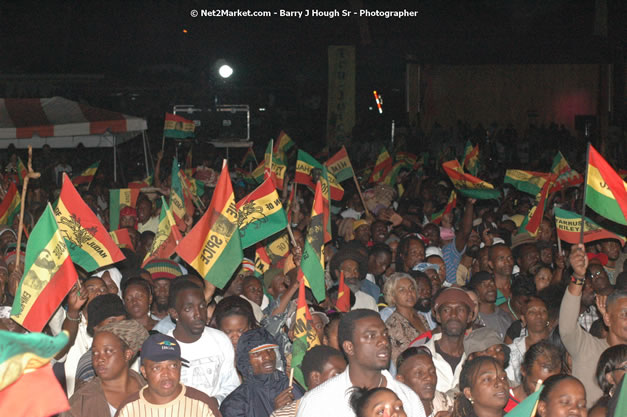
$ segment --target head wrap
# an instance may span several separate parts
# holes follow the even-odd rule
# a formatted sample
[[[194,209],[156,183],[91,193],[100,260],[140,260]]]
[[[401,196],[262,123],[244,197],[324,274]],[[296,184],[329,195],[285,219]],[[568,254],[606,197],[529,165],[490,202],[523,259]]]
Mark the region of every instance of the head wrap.
[[[109,275],[112,280],[116,285],[118,288],[118,296],[122,298],[121,285],[121,281],[123,277],[120,271],[115,267],[111,267],[97,272],[95,272],[90,276],[96,276],[102,278],[105,272],[109,272]]]
[[[247,270],[249,270],[253,272],[255,271],[255,263],[251,260],[247,258],[243,258],[243,259],[241,263],[241,268]]]
[[[149,336],[148,331],[140,324],[134,320],[123,320],[123,321],[106,324],[97,330],[97,333],[106,332],[112,333],[118,337],[132,350],[134,355],[139,351],[143,343]]]
[[[586,254],[587,256],[589,261],[596,260],[603,266],[606,266],[609,260],[608,256],[606,254],[602,253],[596,253],[598,254],[592,253],[588,253]]]

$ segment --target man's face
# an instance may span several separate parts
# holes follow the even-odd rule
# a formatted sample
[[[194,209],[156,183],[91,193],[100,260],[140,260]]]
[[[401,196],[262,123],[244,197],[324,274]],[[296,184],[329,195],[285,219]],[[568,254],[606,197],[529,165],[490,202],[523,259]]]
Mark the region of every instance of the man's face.
[[[582,291],[581,304],[584,308],[587,308],[595,303],[595,297],[594,288],[590,279],[585,279]]]
[[[501,246],[494,249],[493,248],[492,257],[489,261],[489,265],[493,273],[500,276],[511,276],[513,270],[514,262],[511,250],[505,246]]]
[[[126,215],[120,217],[119,224],[120,228],[123,228],[127,227],[134,228],[137,218],[134,216],[130,216]]]
[[[418,311],[427,313],[431,309],[432,303],[431,299],[432,295],[431,286],[431,282],[423,277],[424,278],[417,278],[416,280],[417,294],[418,298],[415,307]]]
[[[390,253],[386,252],[380,252],[375,254],[374,254],[369,257],[369,272],[375,276],[382,276],[389,266],[391,262],[391,257]]]
[[[350,259],[346,259],[341,263],[340,267],[340,271],[337,271],[338,279],[342,270],[344,274],[344,279],[347,286],[355,293],[359,291],[361,286],[361,279],[359,269],[359,264],[354,260]]]
[[[616,261],[620,255],[620,251],[621,247],[617,240],[608,240],[602,242],[600,246],[601,246],[601,252],[607,255],[610,261]]]
[[[16,240],[15,235],[10,231],[8,230],[6,231],[0,235],[0,250],[3,252],[10,243],[12,243],[16,242]]]
[[[251,278],[247,278],[243,286],[243,295],[250,300],[254,302],[260,306],[262,302],[263,298],[263,290],[261,282],[257,279]]]
[[[289,278],[283,274],[278,274],[272,281],[270,287],[268,291],[275,299],[286,292],[289,286],[290,282]]]
[[[312,321],[313,327],[317,334],[318,338],[318,340],[323,340],[324,336],[324,331],[325,323],[323,320],[322,316],[319,314],[312,314]]]
[[[489,260],[489,247],[485,247],[479,250],[479,270],[482,271],[491,272],[491,268]],[[512,268],[513,270],[513,266],[512,264]],[[512,262],[513,264],[513,259]]]
[[[548,220],[544,219],[541,223],[539,229],[539,234],[538,239],[541,241],[550,241],[552,236],[552,230],[550,222]]]
[[[253,374],[257,375],[264,374],[271,374],[275,371],[276,367],[276,354],[274,349],[267,349],[259,352],[249,353],[250,364],[252,368]]]
[[[442,283],[438,274],[439,273],[434,270],[436,269],[428,269],[424,271],[431,283],[432,297],[440,290]]]
[[[142,200],[138,203],[137,208],[137,213],[139,222],[143,224],[144,223],[150,219],[152,212],[152,206],[150,202],[146,200]]]
[[[427,224],[423,229],[423,233],[428,240],[429,240],[429,244],[432,246],[440,246],[441,242],[440,232],[439,227],[433,224]]]
[[[168,300],[169,292],[171,281],[168,279],[159,279],[153,282],[153,287],[154,299],[159,310],[162,311],[167,310],[168,306]]]
[[[384,243],[388,236],[388,233],[386,224],[380,221],[375,221],[371,226],[371,236],[374,243]]]
[[[467,246],[466,255],[467,255],[473,258],[478,258],[480,250],[481,238],[477,232],[473,229],[468,239]]]
[[[443,260],[438,256],[430,256],[425,260],[429,263],[435,264],[439,266],[439,267],[438,271],[437,271],[440,282],[440,287],[446,280],[446,266]]]
[[[553,251],[551,247],[547,247],[540,250],[540,260],[543,264],[550,265],[553,263]]]
[[[607,273],[601,264],[590,264],[588,268],[587,274],[587,278],[591,281],[594,292],[599,295],[609,295],[613,289],[609,280]]]
[[[89,278],[83,285],[87,294],[88,298],[87,305],[95,298],[100,295],[106,294],[108,292],[106,286],[103,281],[99,278]]]
[[[424,262],[425,256],[425,247],[422,241],[414,239],[411,239],[407,247],[407,251],[403,255],[404,262],[406,270],[410,270],[419,263]]]
[[[494,279],[486,279],[479,283],[476,287],[476,291],[478,296],[481,303],[486,303],[490,304],[495,303],[497,295],[497,290],[496,285]]]
[[[539,251],[535,245],[528,244],[523,246],[520,252],[520,256],[517,260],[518,264],[520,268],[521,272],[527,272],[533,265],[537,264],[540,259],[540,255]]]
[[[622,297],[615,301],[608,307],[606,313],[602,316],[605,323],[609,328],[610,333],[613,333],[618,341],[618,343],[627,344],[627,297]]]
[[[207,306],[201,289],[194,288],[190,288],[181,291],[178,293],[175,305],[175,309],[170,309],[170,313],[177,322],[177,328],[180,327],[184,334],[191,338],[200,337],[204,330],[207,319]]]
[[[437,374],[433,361],[429,356],[420,354],[413,356],[406,360],[401,366],[399,372],[400,380],[411,388],[419,397],[423,401],[432,401],[434,397],[437,383]]]
[[[448,302],[438,307],[436,314],[436,318],[441,324],[443,334],[452,337],[459,337],[463,335],[469,321],[469,310],[467,305],[459,302]]]
[[[479,352],[475,352],[474,356],[488,356],[493,358],[499,362],[502,367],[504,366],[505,362],[505,353],[503,350],[503,345],[499,344],[496,344],[483,351]]]
[[[353,342],[345,341],[343,347],[349,359],[349,364],[359,368],[371,370],[379,370],[386,369],[389,364],[391,353],[391,347],[387,328],[382,320],[378,317],[372,316],[358,319],[355,325],[352,337]]]
[[[354,233],[355,237],[356,240],[359,241],[365,245],[370,241],[371,234],[370,230],[370,226],[367,224],[365,224],[360,226],[356,229]]]
[[[147,382],[151,397],[160,400],[162,404],[169,402],[179,394],[182,388],[179,382],[181,370],[181,360],[169,360],[158,362],[144,359],[140,370]]]

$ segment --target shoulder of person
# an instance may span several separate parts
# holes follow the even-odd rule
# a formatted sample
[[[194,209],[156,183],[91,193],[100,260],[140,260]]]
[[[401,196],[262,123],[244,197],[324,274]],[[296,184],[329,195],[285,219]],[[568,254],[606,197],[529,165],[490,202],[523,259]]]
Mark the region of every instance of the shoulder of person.
[[[140,400],[140,394],[141,390],[130,395],[124,400],[123,400],[119,406],[115,415],[115,417],[122,416],[124,416],[123,412],[125,407],[129,404]]]
[[[185,388],[185,392],[184,396],[204,403],[208,405],[209,405],[211,401],[211,397],[205,393],[199,390],[192,387],[186,385]]]

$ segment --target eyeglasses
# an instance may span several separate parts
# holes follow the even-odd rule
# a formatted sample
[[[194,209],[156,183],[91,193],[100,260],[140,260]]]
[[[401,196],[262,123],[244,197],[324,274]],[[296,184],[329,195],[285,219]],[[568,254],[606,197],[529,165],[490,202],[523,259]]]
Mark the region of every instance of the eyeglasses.
[[[587,275],[589,279],[593,279],[593,280],[597,278],[601,275],[603,271],[600,270],[595,273],[593,273],[589,272]]]

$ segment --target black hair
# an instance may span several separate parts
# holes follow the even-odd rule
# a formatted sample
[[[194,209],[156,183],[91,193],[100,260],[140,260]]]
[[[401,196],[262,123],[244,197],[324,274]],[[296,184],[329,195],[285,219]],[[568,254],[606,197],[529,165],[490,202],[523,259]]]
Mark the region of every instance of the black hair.
[[[409,347],[402,352],[397,358],[396,363],[396,367],[397,373],[400,373],[401,366],[409,359],[415,356],[427,356],[432,359],[432,353],[423,345],[420,346],[415,346]]]
[[[508,246],[504,243],[498,243],[489,247],[488,252],[488,260],[491,260],[494,252],[496,249],[504,247],[509,249],[511,250],[509,246]]]
[[[197,285],[189,279],[189,276],[184,275],[176,278],[172,280],[169,291],[168,300],[168,307],[174,309],[176,308],[176,301],[179,293],[184,290],[191,289],[196,289],[202,292],[202,288]]]
[[[623,291],[627,290],[627,270],[626,270],[622,272],[616,277],[615,291]]]
[[[564,353],[561,348],[547,340],[543,340],[536,343],[530,347],[525,353],[519,369],[524,370],[525,378],[528,376],[534,363],[542,356],[546,356],[552,365],[559,368],[559,372],[566,372],[563,366],[564,362]],[[527,392],[527,396],[531,394],[531,392]],[[523,388],[525,388],[525,384],[523,384]]]
[[[382,387],[377,387],[370,389],[363,387],[355,387],[351,389],[350,400],[350,404],[356,416],[357,417],[365,417],[366,414],[364,409],[371,397],[375,394],[382,391],[387,391],[396,395],[396,393],[388,388]]]
[[[238,296],[229,296],[224,298],[217,304],[212,317],[212,324],[218,329],[220,329],[223,320],[228,317],[233,316],[241,316],[246,318],[251,329],[257,327],[257,323],[250,303]]]
[[[425,272],[411,269],[408,274],[413,277],[417,284],[419,279],[423,279],[427,281],[428,282],[430,287],[432,286],[431,281],[427,274]]]
[[[344,353],[343,342],[348,341],[353,342],[353,335],[357,321],[365,318],[372,317],[380,318],[379,313],[373,310],[367,309],[356,309],[342,315],[340,319],[338,330],[338,344],[340,348]]]
[[[121,291],[123,298],[127,289],[132,285],[136,285],[141,287],[145,289],[149,296],[152,296],[152,287],[150,283],[146,280],[142,278],[138,277],[132,277],[127,280],[121,284],[122,288],[121,287]]]
[[[602,318],[597,318],[599,319],[594,320],[590,327],[589,333],[593,336],[599,339],[605,338],[605,335],[603,333],[608,331],[609,330],[607,326],[605,324]]]
[[[561,285],[556,285],[552,284],[544,288],[537,293],[538,297],[544,301],[547,307],[548,313],[548,318],[552,321],[558,319],[560,310],[561,302],[564,295],[565,287]]]
[[[392,252],[390,248],[387,244],[381,243],[377,243],[370,248],[369,253],[369,257],[372,256],[378,256],[382,254],[387,254],[391,256]]]
[[[301,369],[306,383],[309,387],[309,377],[313,371],[321,373],[328,360],[333,357],[338,357],[344,360],[343,354],[338,350],[326,345],[318,345],[307,351],[302,360]]]
[[[560,374],[552,375],[543,382],[543,389],[539,397],[539,401],[548,402],[548,398],[554,389],[563,381],[568,380],[572,380],[577,382],[582,385],[580,380],[573,376],[569,374],[562,373]]]
[[[338,323],[338,326],[341,318],[344,313],[340,312],[336,312],[334,313],[328,314],[329,321],[325,326],[323,330],[324,334],[327,338],[328,340],[330,337],[330,330],[332,323]]]
[[[415,240],[420,242],[426,250],[426,246],[422,240],[418,237],[412,234],[404,236],[400,241],[397,248],[396,255],[395,264],[398,272],[405,272],[405,270],[403,258],[409,247],[410,242]]]
[[[500,364],[497,360],[490,356],[478,356],[465,362],[462,368],[459,379],[459,393],[456,397],[454,403],[452,415],[459,417],[467,417],[474,416],[475,414],[472,403],[470,401],[464,394],[464,388],[471,388],[476,377],[481,367],[486,363],[493,364],[496,368],[501,368]]]
[[[571,371],[570,365],[568,364],[567,357],[567,350],[561,338],[559,326],[556,326],[550,334],[546,340],[557,347],[561,351],[562,367],[562,372],[566,373],[570,373]]]
[[[336,281],[338,281],[340,277],[335,275],[335,271],[340,269],[342,263],[347,260],[350,259],[358,263],[360,278],[362,279],[366,276],[368,267],[367,262],[367,258],[358,250],[353,248],[349,248],[343,247],[333,257],[330,262],[330,271],[332,278]]]
[[[627,360],[627,344],[619,344],[608,348],[600,356],[596,369],[596,380],[599,386],[605,395],[609,395],[610,390],[612,386],[606,378],[606,374],[607,374],[617,369],[616,368]]]
[[[103,294],[96,297],[88,304],[87,311],[89,319],[87,323],[87,331],[88,335],[93,336],[94,332],[94,327],[98,325],[108,318],[122,315],[128,318],[128,312],[127,312],[123,302],[117,294],[108,294]]]
[[[519,274],[513,281],[511,285],[511,289],[512,297],[519,297],[526,296],[528,297],[536,295],[536,291],[535,282],[532,276],[528,274]]]

